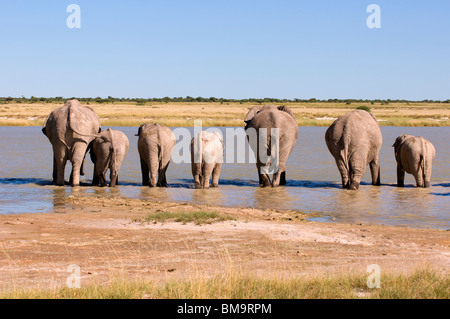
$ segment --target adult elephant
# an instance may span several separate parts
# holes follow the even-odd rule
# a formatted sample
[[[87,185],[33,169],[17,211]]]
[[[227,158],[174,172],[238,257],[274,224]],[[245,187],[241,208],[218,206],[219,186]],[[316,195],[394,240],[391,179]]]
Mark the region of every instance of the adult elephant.
[[[405,171],[406,172],[413,175],[415,179],[417,187],[424,187],[426,188],[430,186],[432,167],[432,162],[435,156],[435,148],[431,142],[422,137],[417,137],[404,134],[396,138],[395,142],[393,145],[395,153],[395,157],[397,162],[397,186],[402,187],[404,186]]]
[[[325,140],[328,148],[335,159],[338,168],[341,175],[343,188],[348,188],[352,190],[357,190],[367,165],[369,164],[372,177],[372,185],[380,185],[380,173],[379,154],[382,144],[382,136],[379,124],[375,117],[370,113],[364,110],[354,110],[338,118],[327,130],[325,136]]]
[[[81,105],[78,100],[74,99],[66,102],[64,106],[58,108],[52,111],[44,123],[42,131],[48,137],[53,149],[53,183],[59,186],[64,186],[64,177],[65,167],[68,160],[72,163],[72,171],[70,181],[72,186],[78,186],[84,160],[86,154],[91,143],[101,130],[99,118],[94,110],[89,107]]]
[[[245,128],[248,140],[251,147],[256,156],[256,163],[259,179],[259,185],[264,187],[269,186],[275,187],[286,184],[286,163],[296,143],[298,136],[298,125],[291,111],[285,106],[266,105],[262,106],[255,106],[249,111],[244,120],[246,124]],[[271,182],[269,176],[273,173]],[[271,136],[278,137],[274,140]]]
[[[107,185],[105,175],[108,169],[110,170],[110,187],[115,187],[118,183],[118,176],[121,165],[129,149],[129,141],[126,135],[122,131],[108,129],[101,132],[98,137],[94,139],[90,153],[91,159],[94,163],[93,186],[98,186],[99,184],[103,187]]]
[[[138,150],[140,158],[142,177],[142,186],[159,187],[167,187],[166,172],[169,165],[173,148],[176,144],[176,140],[175,136],[170,128],[161,125],[157,123],[145,123],[139,127],[137,136],[139,136],[138,143]]]

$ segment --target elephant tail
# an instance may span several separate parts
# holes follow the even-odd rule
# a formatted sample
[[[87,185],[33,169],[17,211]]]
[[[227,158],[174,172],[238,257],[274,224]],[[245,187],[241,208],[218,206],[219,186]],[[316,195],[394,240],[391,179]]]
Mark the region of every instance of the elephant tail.
[[[111,142],[110,151],[110,166],[111,174],[116,175],[117,175],[117,154],[115,142],[114,137],[114,135],[111,129],[108,129],[108,130],[110,137]]]
[[[428,179],[427,172],[427,168],[428,164],[426,160],[427,156],[426,156],[428,149],[427,151],[427,146],[423,138],[421,138],[421,153],[419,163],[419,167],[422,171],[423,184]]]

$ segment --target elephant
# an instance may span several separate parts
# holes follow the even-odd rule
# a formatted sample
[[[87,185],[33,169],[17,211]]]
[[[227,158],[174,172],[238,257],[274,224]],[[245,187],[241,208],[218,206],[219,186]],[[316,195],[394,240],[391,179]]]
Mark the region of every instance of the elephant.
[[[270,186],[275,187],[286,184],[286,163],[296,143],[298,136],[298,125],[290,109],[284,106],[266,105],[262,106],[255,106],[250,109],[244,120],[246,124],[245,129],[250,146],[256,156],[256,163],[260,186],[265,187]],[[271,135],[276,135],[274,129],[278,129],[278,140],[276,140],[278,147],[278,154],[274,157],[272,153],[277,146],[272,143]],[[269,174],[273,174],[270,182]],[[271,159],[264,160],[269,155]],[[269,166],[274,168],[270,169]]]
[[[53,184],[60,186],[64,186],[64,177],[65,167],[68,159],[72,164],[72,171],[70,181],[71,186],[79,186],[80,174],[84,175],[83,168],[84,158],[90,147],[92,142],[101,130],[100,122],[97,114],[92,108],[81,105],[77,99],[68,100],[63,106],[52,111],[44,122],[42,132],[48,137],[53,149]]]
[[[118,186],[118,176],[122,162],[127,154],[129,149],[129,141],[126,135],[121,131],[109,129],[101,132],[98,137],[94,139],[90,153],[91,159],[94,164],[94,172],[92,185],[95,186],[101,185],[103,187],[107,185],[105,175],[108,169],[110,170],[110,187]]]
[[[194,137],[191,141],[190,147],[191,151],[191,167],[196,189],[208,189],[210,186],[214,188],[218,187],[221,168],[223,162],[224,144],[222,135],[218,132],[202,131]],[[212,178],[211,185],[210,182],[211,177]]]
[[[421,136],[417,137],[410,135],[404,134],[397,137],[393,145],[397,164],[397,186],[402,187],[404,186],[405,171],[406,172],[413,175],[415,179],[417,187],[423,187],[428,188],[430,185],[432,166],[432,162],[435,156],[435,149],[432,143]]]
[[[170,162],[172,151],[176,143],[176,139],[171,129],[156,123],[145,123],[140,126],[138,130],[138,149],[140,158],[142,177],[142,186],[159,187],[167,187],[166,172]]]
[[[380,170],[379,155],[382,144],[382,136],[379,124],[375,117],[370,113],[364,110],[357,109],[347,113],[335,120],[331,126],[327,129],[325,136],[326,145],[333,156],[334,157],[342,179],[342,187],[352,190],[357,190],[368,163],[371,171],[372,185],[380,186]]]

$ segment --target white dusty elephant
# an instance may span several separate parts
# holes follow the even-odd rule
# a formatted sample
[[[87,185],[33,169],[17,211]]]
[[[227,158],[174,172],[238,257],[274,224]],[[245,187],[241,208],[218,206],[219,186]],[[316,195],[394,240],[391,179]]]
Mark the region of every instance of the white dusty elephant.
[[[195,136],[191,141],[191,165],[192,173],[194,178],[195,188],[199,189],[203,188],[207,190],[210,186],[210,180],[212,177],[211,187],[218,187],[221,168],[223,162],[224,144],[222,135],[218,132],[201,131],[200,133]]]
[[[378,123],[375,117],[369,112],[362,110],[354,110],[338,118],[327,130],[325,136],[325,140],[328,148],[335,159],[336,163],[341,175],[343,188],[348,188],[352,190],[358,189],[367,165],[369,164],[372,177],[372,185],[380,185],[380,173],[379,154],[382,144],[382,134]]]
[[[72,172],[70,180],[71,185],[75,186],[79,185],[80,174],[83,174],[83,164],[85,156],[91,143],[101,130],[99,119],[95,111],[91,107],[83,106],[75,99],[66,102],[64,106],[58,108],[52,111],[44,123],[42,131],[48,138],[53,148],[53,183],[60,186],[64,186],[64,173],[66,164],[68,160],[72,163]]]
[[[163,187],[168,186],[166,178],[166,172],[170,162],[172,151],[176,143],[176,139],[171,129],[156,123],[145,123],[139,127],[137,136],[139,136],[138,143],[138,149],[140,158],[142,177],[142,185],[145,186],[156,187],[154,186]]]
[[[417,187],[429,187],[431,178],[432,166],[432,162],[435,156],[435,148],[431,142],[422,137],[417,137],[404,134],[396,138],[395,143],[393,144],[397,166],[397,186],[402,187],[404,184],[405,172],[413,175],[415,179]]]
[[[108,169],[110,170],[110,187],[115,187],[118,183],[118,176],[122,162],[127,154],[129,149],[129,141],[126,135],[121,131],[109,129],[101,132],[98,137],[94,139],[90,153],[91,159],[94,163],[93,186],[97,186],[100,184],[103,188],[107,184],[105,175]]]
[[[265,105],[263,106],[255,106],[249,111],[244,120],[246,124],[245,128],[249,144],[256,156],[256,162],[259,180],[259,185],[264,187],[269,186],[277,186],[286,184],[286,163],[296,143],[298,136],[298,125],[291,111],[286,106]],[[278,140],[273,139],[278,144],[278,154],[272,154],[277,145],[273,145],[271,135],[276,136],[274,129],[278,129]],[[272,173],[272,183],[269,176]]]

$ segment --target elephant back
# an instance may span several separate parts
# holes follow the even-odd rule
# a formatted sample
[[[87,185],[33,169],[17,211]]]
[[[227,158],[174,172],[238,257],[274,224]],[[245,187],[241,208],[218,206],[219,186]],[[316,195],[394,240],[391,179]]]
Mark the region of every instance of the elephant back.
[[[91,108],[86,106],[82,106],[77,100],[71,100],[66,103],[68,116],[68,127],[76,134],[82,137],[89,136],[93,135],[94,136],[99,133],[100,127],[100,122],[98,116],[95,111]]]

